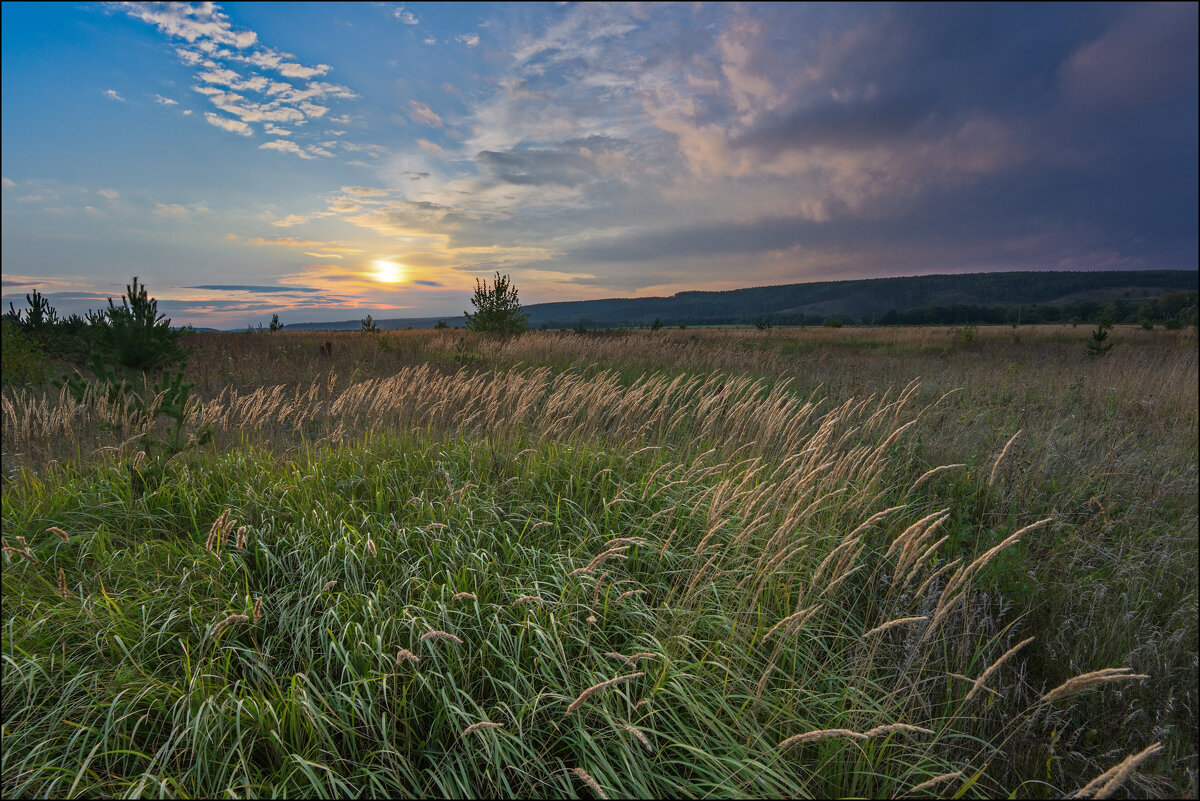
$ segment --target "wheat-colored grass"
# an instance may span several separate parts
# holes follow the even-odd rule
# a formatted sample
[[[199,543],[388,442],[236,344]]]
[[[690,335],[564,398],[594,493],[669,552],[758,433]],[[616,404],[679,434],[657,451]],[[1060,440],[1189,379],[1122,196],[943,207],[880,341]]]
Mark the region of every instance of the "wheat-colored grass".
[[[1076,676],[1070,679],[1043,695],[1038,703],[1049,704],[1068,696],[1087,690],[1096,686],[1120,681],[1139,680],[1150,678],[1148,674],[1134,674],[1131,667],[1122,667],[1097,670]]]
[[[589,698],[597,693],[618,685],[646,675],[644,671],[623,675],[594,685],[584,690],[568,707],[565,715],[570,715],[580,708]]]
[[[607,799],[607,796],[596,780],[580,767],[575,767],[572,770],[575,775],[588,786],[597,797],[601,799]]]
[[[843,737],[855,740],[865,740],[892,733],[919,734],[934,734],[932,730],[908,724],[897,723],[880,726],[861,733],[839,728],[819,730],[791,736],[780,743],[778,747],[780,750],[793,746],[838,737]]]

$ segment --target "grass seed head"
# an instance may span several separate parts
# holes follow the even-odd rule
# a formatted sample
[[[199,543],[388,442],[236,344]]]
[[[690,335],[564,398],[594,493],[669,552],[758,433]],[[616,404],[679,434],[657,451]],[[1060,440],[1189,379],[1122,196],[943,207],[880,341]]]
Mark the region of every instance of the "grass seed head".
[[[572,769],[576,776],[582,781],[601,799],[607,799],[606,795],[596,780],[581,768],[577,767]]]
[[[64,542],[69,542],[69,534],[61,528],[56,526],[53,526],[46,529],[46,532],[54,534],[60,538]]]

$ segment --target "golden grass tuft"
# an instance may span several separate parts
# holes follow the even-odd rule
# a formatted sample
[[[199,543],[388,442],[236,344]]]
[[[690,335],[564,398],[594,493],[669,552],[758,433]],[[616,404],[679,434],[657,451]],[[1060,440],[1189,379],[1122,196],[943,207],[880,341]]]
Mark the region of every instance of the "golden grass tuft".
[[[59,567],[58,588],[61,599],[65,600],[67,593],[65,575],[63,568]]]
[[[572,769],[576,776],[582,781],[601,799],[607,799],[606,795],[596,780],[581,768],[577,767]]]
[[[477,600],[476,595],[470,592],[463,591],[454,594],[451,599],[452,601],[465,600]]]
[[[1109,798],[1123,783],[1130,773],[1144,761],[1162,751],[1163,747],[1161,742],[1156,742],[1137,754],[1128,756],[1124,760],[1098,776],[1069,797],[1074,798],[1082,798],[1090,796],[1096,799]]]
[[[37,559],[27,550],[9,546],[3,546],[3,553],[14,553],[19,555],[28,561],[35,565],[39,563]]]
[[[589,699],[592,695],[618,685],[642,676],[646,675],[644,671],[624,675],[616,677],[607,681],[596,684],[584,690],[569,706],[566,712],[566,716],[572,714]]]
[[[464,738],[476,732],[488,729],[498,728],[502,728],[505,724],[487,721],[481,721],[467,726],[463,731],[461,736]]]
[[[923,782],[909,789],[903,794],[908,795],[918,793],[927,790],[944,781],[959,778],[963,775],[962,771],[955,771],[937,776]]]
[[[262,598],[260,595],[256,600],[253,612],[253,621],[257,624],[263,619],[262,606]]]
[[[624,727],[643,747],[648,754],[654,754],[654,748],[643,732],[631,725],[624,725]]]
[[[456,636],[447,632],[440,630],[431,630],[422,635],[419,639],[420,643],[435,640],[448,640],[456,644],[462,644],[463,640]]]
[[[795,613],[784,618],[778,622],[767,631],[763,638],[764,643],[769,639],[778,631],[784,630],[785,632],[792,633],[800,628],[807,619],[818,609],[820,605],[816,604]]]
[[[245,623],[249,621],[249,617],[244,614],[232,614],[215,624],[212,633],[214,639],[226,628],[234,624]]]
[[[415,665],[419,665],[421,661],[420,657],[419,657],[407,649],[402,648],[397,651],[395,662],[395,666],[399,666],[403,662],[409,662]]]
[[[866,639],[872,636],[883,632],[895,627],[928,620],[928,616],[919,616],[905,617],[892,620],[875,627],[862,635],[862,639]]]
[[[333,589],[339,582],[338,580],[330,580],[324,584],[321,591],[323,592],[327,592]]]
[[[514,600],[511,605],[515,607],[528,602],[542,602],[543,600],[540,596],[534,595],[525,595]]]
[[[1139,680],[1149,678],[1147,674],[1132,674],[1132,668],[1123,667],[1097,670],[1074,677],[1068,680],[1044,695],[1038,702],[1048,704],[1065,697],[1089,689],[1098,685],[1127,680]]]
[[[880,726],[861,733],[846,729],[827,729],[809,732],[790,737],[780,743],[778,748],[782,749],[801,744],[837,737],[844,737],[860,741],[874,738],[882,735],[900,732],[908,734],[934,734],[932,730],[908,724],[897,723]]]
[[[54,534],[60,538],[64,542],[69,542],[69,534],[61,528],[56,526],[53,526],[46,529],[46,532]]]
[[[997,458],[993,466],[988,482],[988,486],[992,486],[995,482],[997,477],[999,468],[1004,458],[1012,445],[1021,433],[1023,429],[1019,429],[1006,444]]]
[[[974,683],[972,688],[964,700],[964,703],[968,702],[985,686],[987,681],[997,669],[1011,656],[1035,639],[1031,637],[1024,640],[1011,648],[1007,651],[985,670]]]

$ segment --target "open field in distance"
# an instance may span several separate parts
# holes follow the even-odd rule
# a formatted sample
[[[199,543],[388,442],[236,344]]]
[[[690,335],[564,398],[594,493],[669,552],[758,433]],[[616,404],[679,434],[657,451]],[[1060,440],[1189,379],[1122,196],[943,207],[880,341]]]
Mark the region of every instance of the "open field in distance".
[[[459,331],[204,333],[186,337],[195,396],[187,431],[212,430],[211,443],[187,447],[155,473],[139,474],[147,441],[122,409],[45,387],[3,390],[4,796],[298,794],[600,797],[1059,796],[1197,797],[1197,333],[1116,326],[1111,353],[1089,357],[1083,327],[671,329],[588,333],[533,332],[505,341]]]

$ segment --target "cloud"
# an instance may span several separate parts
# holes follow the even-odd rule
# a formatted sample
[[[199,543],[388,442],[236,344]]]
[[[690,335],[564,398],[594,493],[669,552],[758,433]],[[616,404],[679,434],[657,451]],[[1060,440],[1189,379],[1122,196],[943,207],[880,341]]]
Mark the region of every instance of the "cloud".
[[[125,98],[116,91],[112,89],[107,89],[102,93],[107,97],[113,100],[121,102],[125,102]]]
[[[319,288],[298,286],[270,285],[200,285],[183,288],[188,289],[196,289],[216,291],[230,291],[256,293],[317,293],[325,291]]]
[[[412,109],[413,118],[417,121],[433,127],[442,127],[443,123],[442,118],[438,115],[427,105],[414,100],[410,100],[410,105]]]
[[[105,188],[97,191],[99,195],[110,201],[115,201],[119,200],[120,196],[119,192],[114,189]]]
[[[358,95],[346,86],[316,79],[329,73],[333,67],[327,64],[306,65],[292,60],[292,56],[262,44],[255,32],[234,27],[225,11],[215,4],[152,4],[122,3],[121,7],[132,17],[154,25],[160,32],[183,43],[174,49],[181,62],[195,70],[195,91],[206,96],[216,109],[243,124],[239,126],[219,115],[205,114],[209,122],[236,133],[250,135],[252,131],[245,124],[260,122],[274,124],[268,135],[293,135],[278,125],[284,123],[298,126],[326,117],[330,109],[328,102],[355,99]],[[303,158],[333,157],[325,147],[301,142],[295,152]],[[177,102],[157,95],[159,103],[172,104]],[[328,138],[314,131],[309,135],[319,139]],[[286,149],[286,145],[274,145],[272,149]],[[256,74],[243,74],[247,68]]]
[[[158,104],[170,106],[171,105],[178,105],[177,101],[159,94],[155,94],[155,99]]]
[[[478,45],[480,41],[480,37],[476,34],[471,33],[469,34],[461,34],[456,36],[455,40],[462,43],[468,47],[474,47]]]
[[[294,142],[284,139],[277,139],[260,145],[259,149],[276,151],[296,155],[303,159],[312,159],[315,157],[306,151]]]
[[[212,112],[205,112],[205,119],[211,124],[224,130],[244,136],[251,136],[253,132],[252,128],[243,122],[226,118]]]
[[[1156,102],[1176,87],[1189,87],[1194,94],[1196,83],[1196,52],[1197,6],[1192,4],[1148,3],[1135,5],[1100,37],[1081,46],[1063,63],[1059,73],[1064,93],[1074,102],[1084,106],[1124,109]]]
[[[407,25],[417,25],[421,21],[417,17],[402,5],[397,7],[393,11],[394,17]]]
[[[179,204],[171,204],[157,203],[151,214],[157,217],[169,219],[182,220],[189,219],[197,209],[190,208]]]
[[[195,5],[180,3],[151,4],[133,3],[122,3],[128,14],[133,17],[154,25],[163,33],[193,43],[199,40],[228,45],[240,49],[248,48],[257,42],[257,35],[252,31],[234,31],[228,20],[228,16],[223,13],[212,2]]]

